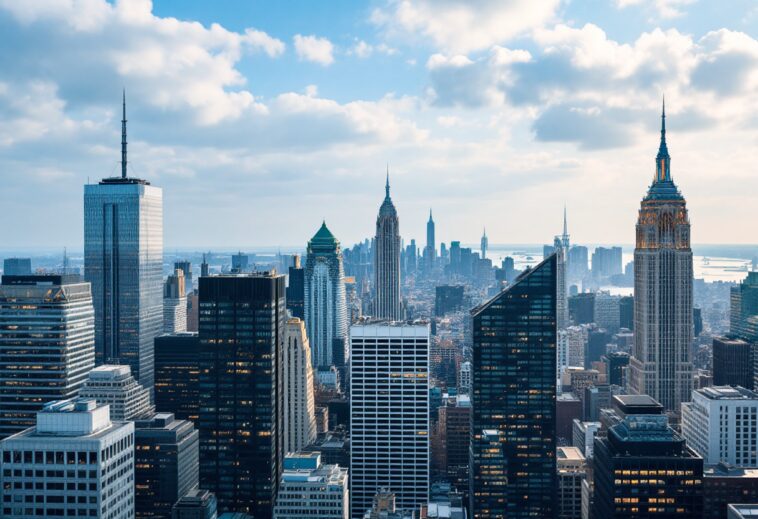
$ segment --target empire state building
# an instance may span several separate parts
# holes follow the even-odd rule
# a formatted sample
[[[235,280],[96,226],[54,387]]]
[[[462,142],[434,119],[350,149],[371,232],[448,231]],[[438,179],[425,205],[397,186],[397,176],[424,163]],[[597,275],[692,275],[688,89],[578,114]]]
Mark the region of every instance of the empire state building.
[[[635,343],[631,362],[631,390],[637,394],[647,394],[661,402],[667,411],[678,415],[681,402],[689,401],[693,385],[693,368],[691,360],[691,346],[693,330],[693,264],[690,243],[690,224],[685,200],[674,183],[670,172],[670,158],[666,143],[665,104],[662,115],[660,148],[656,160],[656,174],[647,194],[641,202],[636,230],[636,245],[634,256],[635,290],[634,321]]]
[[[396,209],[390,197],[389,179],[387,175],[385,198],[380,208],[376,223],[376,233],[374,245],[375,251],[375,295],[374,308],[375,318],[396,321],[402,319],[400,279],[400,248],[399,221]]]

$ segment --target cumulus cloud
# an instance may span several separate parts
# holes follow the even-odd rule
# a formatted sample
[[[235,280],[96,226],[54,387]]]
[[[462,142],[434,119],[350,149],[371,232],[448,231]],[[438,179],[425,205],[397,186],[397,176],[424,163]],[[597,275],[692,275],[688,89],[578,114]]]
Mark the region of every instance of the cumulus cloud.
[[[372,21],[387,32],[390,37],[411,38],[420,38],[428,40],[438,48],[446,53],[465,53],[489,48],[540,27],[553,18],[559,5],[559,0],[481,0],[474,2],[459,0],[394,0],[385,7],[376,9],[372,14]]]
[[[693,4],[696,0],[617,0],[617,6],[622,9],[631,6],[641,6],[645,8],[654,10],[660,18],[675,18],[683,15],[683,8],[688,5]]]
[[[295,49],[298,56],[301,60],[313,62],[325,66],[331,65],[334,61],[334,46],[328,39],[317,37],[313,35],[305,36],[296,33],[293,39]]]
[[[364,59],[376,54],[381,54],[390,56],[397,53],[397,49],[392,48],[385,43],[382,43],[375,45],[370,44],[363,40],[357,40],[353,46],[347,51],[347,55],[353,55],[359,58]]]

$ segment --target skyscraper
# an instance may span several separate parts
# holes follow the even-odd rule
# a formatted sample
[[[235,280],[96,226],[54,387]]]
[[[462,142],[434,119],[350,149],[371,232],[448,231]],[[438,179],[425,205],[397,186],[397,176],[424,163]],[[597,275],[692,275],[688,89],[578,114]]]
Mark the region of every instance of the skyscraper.
[[[483,229],[483,234],[480,241],[481,259],[486,259],[487,257],[488,245],[488,239],[486,233],[486,229]]]
[[[350,326],[350,337],[352,354],[350,366],[351,374],[350,410],[351,458],[350,468],[351,486],[351,518],[360,519],[371,506],[374,495],[383,488],[396,494],[398,505],[404,508],[417,508],[428,500],[429,482],[429,353],[430,332],[428,325],[397,323],[362,324]]]
[[[374,244],[375,254],[375,289],[374,316],[380,319],[397,320],[402,319],[400,272],[400,248],[399,221],[395,207],[390,197],[389,178],[387,174],[385,198],[380,208],[376,223],[376,235]]]
[[[164,285],[163,314],[163,331],[170,334],[181,332],[185,332],[187,328],[187,300],[185,288],[185,279],[183,270],[176,268],[174,274],[168,276]]]
[[[153,383],[153,339],[162,332],[163,322],[162,275],[163,253],[163,221],[162,190],[144,180],[127,176],[126,119],[124,101],[123,112],[121,177],[103,178],[98,184],[86,185],[84,192],[84,259],[85,279],[91,283],[95,318],[95,351],[97,364],[112,363],[130,365],[135,376],[144,386],[152,391]]]
[[[5,258],[3,262],[3,275],[9,276],[14,275],[32,275],[31,258]]]
[[[280,483],[280,488],[273,517],[275,519],[301,519],[305,517],[316,517],[324,519],[347,519],[349,515],[348,469],[336,465],[322,464],[320,452],[309,452],[300,454],[288,454],[284,460],[284,467]]]
[[[200,349],[199,416],[197,425],[200,435],[200,486],[217,494],[219,512],[236,511],[259,517],[271,517],[283,459],[282,388],[281,358],[286,313],[284,276],[266,273],[245,275],[225,275],[200,278]]]
[[[179,419],[186,419],[197,423],[199,404],[198,400],[199,382],[199,338],[197,333],[187,333],[160,336],[155,339],[155,407],[158,412],[171,412]]]
[[[347,307],[341,246],[324,222],[308,244],[304,277],[305,285],[305,323],[312,350],[312,360],[314,368],[328,368],[333,365],[344,367],[346,359],[347,321]]]
[[[472,516],[476,518],[511,517],[555,517],[557,480],[556,467],[556,295],[557,257],[555,253],[523,274],[508,288],[486,303],[472,311],[474,340],[473,357],[471,489],[470,494]]]
[[[424,256],[427,272],[430,273],[434,268],[436,261],[435,224],[432,217],[432,211],[430,207],[429,218],[426,228],[426,246],[424,250]]]
[[[305,302],[305,291],[304,270],[301,266],[300,255],[292,255],[292,264],[288,269],[288,283],[286,291],[287,309],[293,317],[305,320],[304,308]]]
[[[735,337],[744,340],[752,342],[758,342],[758,271],[748,273],[746,279],[736,286],[731,287],[730,300],[730,334]]]
[[[662,119],[660,146],[656,161],[656,176],[641,204],[636,231],[636,246],[634,254],[635,284],[635,299],[634,316],[635,342],[630,367],[631,374],[630,387],[634,393],[650,395],[664,405],[668,412],[678,413],[681,402],[689,400],[693,385],[693,368],[690,354],[693,329],[693,270],[690,243],[690,226],[685,200],[672,180],[669,155],[667,151],[664,107]]]
[[[592,519],[674,517],[695,518],[701,517],[703,498],[703,459],[690,449],[683,438],[669,426],[666,415],[627,415],[620,423],[610,427],[606,438],[600,437],[595,439],[593,471],[595,488]]]
[[[297,452],[316,439],[316,433],[313,372],[311,360],[311,351],[303,322],[297,318],[289,318],[285,326],[284,343],[282,361],[283,385],[283,397],[284,453]]]
[[[36,413],[47,402],[75,397],[94,365],[94,314],[89,284],[81,281],[79,276],[63,275],[39,275],[17,276],[4,275],[0,287],[0,439],[34,426]]]

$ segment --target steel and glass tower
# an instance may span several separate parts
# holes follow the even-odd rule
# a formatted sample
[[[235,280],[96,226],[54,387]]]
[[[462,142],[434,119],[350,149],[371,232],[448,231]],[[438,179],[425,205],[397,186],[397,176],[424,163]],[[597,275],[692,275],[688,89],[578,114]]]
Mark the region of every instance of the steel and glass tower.
[[[678,414],[681,402],[689,401],[693,385],[693,369],[690,352],[693,332],[693,270],[690,243],[690,224],[685,200],[672,180],[670,169],[670,157],[667,149],[664,106],[662,118],[660,145],[656,161],[656,175],[641,205],[636,227],[634,317],[635,342],[631,362],[631,390],[637,394],[647,394],[662,403],[667,411]]]
[[[435,227],[435,223],[433,220],[431,207],[430,209],[429,218],[426,228],[426,246],[424,252],[425,263],[427,271],[430,272],[433,270],[436,260],[436,250]]]
[[[201,277],[199,281],[200,316],[199,329],[199,414],[197,425],[200,435],[200,471],[201,487],[212,491],[217,495],[219,512],[241,512],[260,518],[271,517],[283,460],[283,368],[282,355],[286,313],[284,276],[266,273]]]
[[[380,208],[376,223],[376,235],[374,243],[375,255],[375,304],[374,313],[376,318],[390,320],[400,320],[402,316],[400,273],[400,262],[401,242],[399,232],[399,221],[396,209],[390,197],[389,178],[387,174],[385,198]]]
[[[511,286],[483,305],[473,310],[473,340],[471,458],[470,496],[472,516],[476,518],[555,518],[557,512],[556,497],[556,312],[557,255],[553,254],[531,270],[527,270]]]
[[[128,364],[137,380],[152,392],[154,380],[153,363],[153,342],[155,337],[161,334],[163,325],[163,289],[162,274],[163,252],[163,219],[162,190],[144,180],[127,176],[125,101],[123,107],[121,177],[103,178],[98,184],[86,184],[84,192],[84,263],[86,280],[91,283],[95,318],[95,350],[97,363]]]
[[[344,366],[346,358],[347,322],[347,311],[343,264],[340,243],[329,230],[324,222],[308,244],[304,278],[305,309],[304,307],[306,329],[312,350],[312,360],[314,368],[328,368],[333,365]]]

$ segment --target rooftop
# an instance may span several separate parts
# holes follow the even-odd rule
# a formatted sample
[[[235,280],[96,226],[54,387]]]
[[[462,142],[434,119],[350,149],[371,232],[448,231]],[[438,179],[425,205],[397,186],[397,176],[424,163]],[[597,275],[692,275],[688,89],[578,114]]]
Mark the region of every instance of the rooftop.
[[[556,455],[558,461],[564,460],[569,461],[580,461],[584,462],[585,458],[580,449],[576,447],[558,447]]]
[[[758,394],[752,391],[739,386],[714,386],[695,390],[695,392],[705,397],[710,400],[754,400],[758,399]]]

